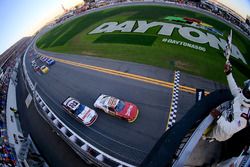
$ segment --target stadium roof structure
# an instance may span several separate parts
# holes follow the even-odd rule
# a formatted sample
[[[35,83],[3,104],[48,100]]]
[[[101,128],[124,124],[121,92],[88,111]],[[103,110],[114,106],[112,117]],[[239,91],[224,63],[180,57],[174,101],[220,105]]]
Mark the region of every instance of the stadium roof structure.
[[[247,20],[244,18],[239,14],[233,10],[221,3],[217,1],[213,0],[207,0],[202,2],[207,3],[213,5],[218,8],[227,12],[233,16],[240,21],[244,22]]]

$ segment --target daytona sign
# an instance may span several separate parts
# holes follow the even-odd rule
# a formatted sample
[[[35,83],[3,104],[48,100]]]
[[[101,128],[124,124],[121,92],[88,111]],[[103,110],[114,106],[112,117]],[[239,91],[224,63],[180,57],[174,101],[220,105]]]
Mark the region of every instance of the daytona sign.
[[[209,46],[216,49],[220,49],[225,50],[227,43],[224,39],[220,38],[219,39],[214,35],[209,33],[205,33],[193,27],[186,27],[176,24],[161,22],[152,22],[148,23],[148,22],[143,20],[140,20],[136,21],[126,21],[122,23],[119,24],[118,22],[112,22],[104,23],[89,33],[89,34],[106,33],[117,31],[124,32],[129,32],[144,33],[151,28],[158,26],[162,27],[158,33],[159,35],[170,36],[171,36],[174,30],[174,29],[178,29],[178,33],[184,38],[190,41],[201,44],[209,44]],[[232,56],[236,58],[236,59],[240,59],[243,63],[247,64],[246,61],[241,53],[238,48],[234,45],[232,45]]]

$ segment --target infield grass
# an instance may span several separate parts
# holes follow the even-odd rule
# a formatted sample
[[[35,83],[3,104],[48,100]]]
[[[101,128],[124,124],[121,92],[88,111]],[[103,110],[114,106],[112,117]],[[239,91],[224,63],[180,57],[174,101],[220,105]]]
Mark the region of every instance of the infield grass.
[[[101,57],[129,61],[151,65],[172,70],[179,70],[223,83],[227,83],[223,71],[223,67],[226,59],[223,56],[223,51],[212,48],[207,44],[200,44],[194,43],[180,36],[176,29],[174,31],[171,37],[160,35],[157,34],[160,28],[161,27],[155,27],[150,29],[145,33],[124,33],[118,32],[95,34],[87,34],[103,23],[112,21],[121,22],[129,20],[141,20],[167,22],[164,18],[168,16],[190,17],[199,19],[208,24],[212,25],[218,30],[224,33],[223,37],[217,35],[217,37],[226,39],[230,29],[227,25],[216,20],[215,19],[202,14],[178,8],[161,6],[132,6],[128,7],[119,7],[93,13],[81,17],[63,24],[48,32],[37,41],[37,46],[42,49],[55,52],[79,54],[84,55]],[[250,63],[250,41],[236,31],[233,31],[233,42],[239,49],[248,63]],[[249,66],[244,65],[240,60],[232,59],[232,61],[234,68],[234,77],[240,82],[249,77],[248,69],[250,70]],[[190,48],[162,42],[162,38],[169,38],[195,44],[206,48],[206,52],[204,52]],[[207,31],[203,30],[199,30],[206,33]],[[173,22],[175,24],[182,24]]]

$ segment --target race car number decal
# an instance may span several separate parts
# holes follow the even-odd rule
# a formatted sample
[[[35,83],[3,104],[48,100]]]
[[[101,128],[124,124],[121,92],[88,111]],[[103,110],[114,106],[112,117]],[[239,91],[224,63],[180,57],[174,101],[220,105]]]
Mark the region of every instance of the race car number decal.
[[[69,108],[73,109],[80,103],[74,100],[72,100],[68,103],[68,107],[71,107]]]
[[[110,98],[108,102],[108,105],[111,107],[115,107],[116,103],[117,103],[117,99],[113,98]]]

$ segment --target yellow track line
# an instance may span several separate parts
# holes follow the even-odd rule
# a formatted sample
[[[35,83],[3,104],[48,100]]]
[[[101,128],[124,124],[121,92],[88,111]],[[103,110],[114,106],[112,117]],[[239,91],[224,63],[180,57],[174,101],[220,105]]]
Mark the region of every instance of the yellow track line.
[[[142,81],[148,83],[165,87],[169,88],[173,88],[174,84],[169,82],[164,81],[151,78],[138,75],[124,72],[113,70],[96,66],[89,65],[75,62],[58,58],[52,57],[42,54],[43,56],[54,59],[55,60],[62,63],[71,65],[75,66],[92,70],[98,71],[100,72],[123,77],[128,78],[135,80]],[[189,87],[181,85],[180,85],[179,89],[182,91],[194,94],[195,92],[196,94],[196,89],[194,88]],[[210,92],[205,92],[205,94],[208,94]]]

